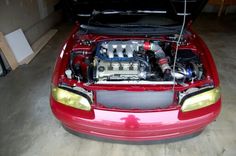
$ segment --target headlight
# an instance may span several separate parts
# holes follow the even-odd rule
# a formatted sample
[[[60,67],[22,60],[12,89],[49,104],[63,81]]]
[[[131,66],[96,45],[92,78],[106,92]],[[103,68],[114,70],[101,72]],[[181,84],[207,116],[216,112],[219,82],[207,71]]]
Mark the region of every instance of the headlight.
[[[198,109],[205,107],[206,107],[213,104],[218,101],[221,95],[220,94],[220,88],[218,87],[211,90],[201,93],[198,94],[188,98],[184,100],[183,104],[182,105],[181,110],[184,112],[186,112]]]
[[[68,106],[79,109],[88,111],[91,110],[91,106],[89,101],[88,100],[88,99],[83,96],[80,95],[63,89],[56,87],[52,87],[52,95],[53,97],[56,101]]]

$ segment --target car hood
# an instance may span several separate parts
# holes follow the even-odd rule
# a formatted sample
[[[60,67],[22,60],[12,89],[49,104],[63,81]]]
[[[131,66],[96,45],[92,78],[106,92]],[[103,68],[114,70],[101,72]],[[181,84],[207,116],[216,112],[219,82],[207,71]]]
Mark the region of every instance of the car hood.
[[[82,16],[91,16],[94,12],[95,11],[99,12],[106,11],[131,11],[144,12],[161,13],[167,15],[172,18],[182,23],[183,18],[182,17],[184,14],[184,0],[145,0],[141,1],[127,0],[62,0],[64,5],[62,6],[66,8],[67,13],[70,13],[70,15],[78,18]],[[192,21],[196,18],[203,8],[207,2],[207,0],[186,0],[187,2],[186,16],[187,22]]]

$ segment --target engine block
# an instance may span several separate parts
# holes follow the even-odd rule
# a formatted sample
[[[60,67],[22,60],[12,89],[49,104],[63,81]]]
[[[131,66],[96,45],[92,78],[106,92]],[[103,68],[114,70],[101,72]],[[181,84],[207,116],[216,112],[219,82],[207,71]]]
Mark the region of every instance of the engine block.
[[[110,41],[101,43],[100,47],[99,45],[99,49],[97,52],[97,56],[102,59],[108,61],[126,61],[132,59],[134,56],[134,54],[137,50],[138,52],[140,47],[143,43],[143,41],[130,40],[128,41]]]
[[[101,60],[98,63],[96,73],[96,77],[99,81],[106,80],[130,80],[134,79],[136,80],[140,79],[140,73],[139,66],[139,62],[108,62]]]

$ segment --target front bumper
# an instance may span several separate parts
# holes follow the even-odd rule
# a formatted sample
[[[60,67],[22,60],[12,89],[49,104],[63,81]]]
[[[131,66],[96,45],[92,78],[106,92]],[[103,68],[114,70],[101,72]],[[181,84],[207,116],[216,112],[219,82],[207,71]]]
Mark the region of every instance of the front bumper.
[[[95,109],[89,112],[79,110],[65,106],[57,102],[51,97],[50,100],[52,110],[54,114],[66,127],[75,131],[81,133],[98,137],[106,138],[115,140],[134,141],[141,141],[162,140],[176,138],[189,135],[198,132],[202,130],[211,122],[217,117],[220,111],[221,107],[221,100],[220,100],[211,106],[194,111],[185,113],[181,113],[180,108],[173,110],[164,111],[148,112],[137,113],[127,112],[120,112],[110,111]]]

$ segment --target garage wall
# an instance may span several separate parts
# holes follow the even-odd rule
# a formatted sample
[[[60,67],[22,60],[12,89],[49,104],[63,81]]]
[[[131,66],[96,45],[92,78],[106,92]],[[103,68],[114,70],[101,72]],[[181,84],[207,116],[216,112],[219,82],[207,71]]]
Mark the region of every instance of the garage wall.
[[[4,33],[5,34],[9,33],[19,28],[22,28],[30,44],[34,42],[49,29],[61,20],[61,16],[60,12],[54,12],[54,5],[59,1],[57,0],[0,0],[0,31]]]
[[[217,13],[219,10],[220,6],[215,6],[207,4],[203,10],[203,12],[210,13]],[[228,6],[226,10],[227,13],[236,13],[236,6],[234,5],[232,6]]]

